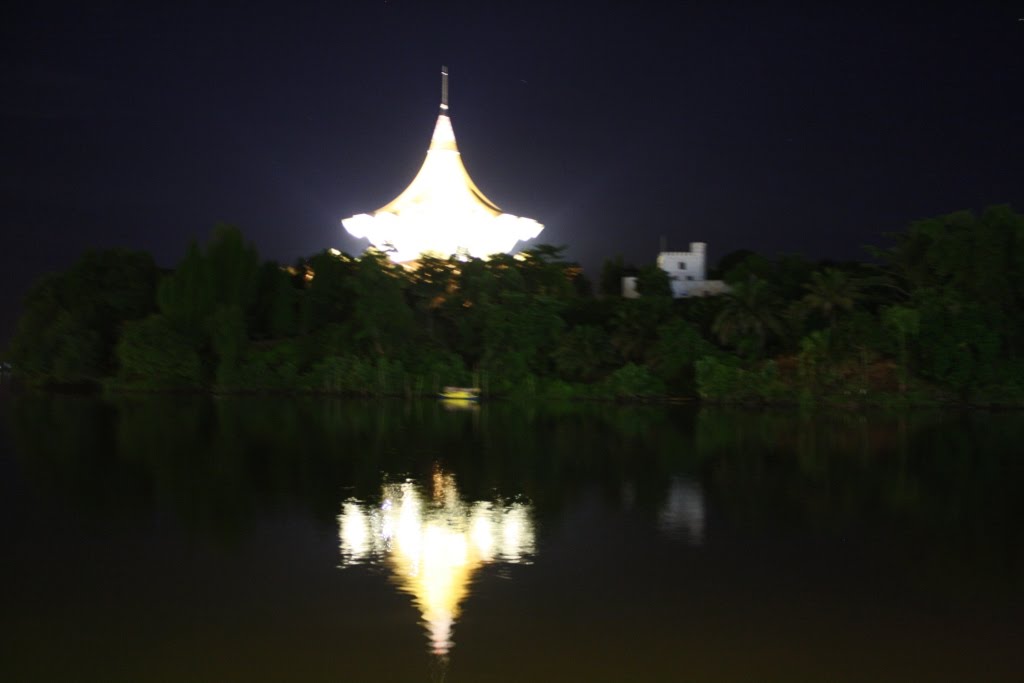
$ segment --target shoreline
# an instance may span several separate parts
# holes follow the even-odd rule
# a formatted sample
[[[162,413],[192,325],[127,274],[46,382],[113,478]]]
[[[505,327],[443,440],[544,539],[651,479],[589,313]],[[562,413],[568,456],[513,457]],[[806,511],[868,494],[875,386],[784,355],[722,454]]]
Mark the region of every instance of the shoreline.
[[[947,397],[925,396],[918,392],[910,392],[909,396],[896,393],[873,393],[870,400],[851,400],[826,394],[755,400],[729,400],[689,395],[608,396],[585,390],[564,394],[529,391],[501,394],[483,394],[474,404],[526,402],[531,404],[574,402],[593,404],[641,406],[686,406],[797,411],[816,410],[914,410],[918,409],[973,410],[1012,412],[1024,410],[1024,402],[958,400]],[[432,393],[397,392],[365,393],[327,390],[266,388],[232,389],[202,388],[167,388],[108,386],[101,384],[32,386],[11,378],[0,383],[0,387],[9,395],[19,394],[113,398],[151,396],[179,396],[219,398],[323,398],[368,401],[384,400],[421,401],[431,400],[441,402],[444,398]]]

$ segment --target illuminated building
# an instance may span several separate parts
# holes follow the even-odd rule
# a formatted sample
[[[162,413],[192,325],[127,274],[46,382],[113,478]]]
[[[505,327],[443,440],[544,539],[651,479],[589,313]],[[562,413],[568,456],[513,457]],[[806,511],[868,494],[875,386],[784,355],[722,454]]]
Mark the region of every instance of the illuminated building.
[[[509,252],[518,242],[535,238],[544,227],[537,221],[504,213],[478,189],[463,165],[448,112],[447,69],[442,67],[442,99],[440,110],[426,158],[412,183],[394,200],[370,214],[359,214],[342,220],[343,227],[354,237],[368,239],[372,245],[388,253],[393,262],[408,262],[417,259],[421,253],[430,253],[444,257],[455,255],[485,258],[493,254]]]
[[[682,252],[671,252],[663,250],[657,255],[657,266],[668,275],[673,297],[711,296],[727,293],[729,289],[725,282],[720,280],[707,280],[705,263],[706,253],[706,243],[696,242],[690,244],[690,251]],[[640,296],[637,287],[637,276],[627,276],[622,278],[622,296],[626,298],[636,298]]]

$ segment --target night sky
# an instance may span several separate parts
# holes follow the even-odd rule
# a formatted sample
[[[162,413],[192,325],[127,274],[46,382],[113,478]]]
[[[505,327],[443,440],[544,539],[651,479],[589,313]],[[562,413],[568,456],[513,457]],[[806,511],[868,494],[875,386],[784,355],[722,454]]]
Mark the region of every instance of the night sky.
[[[139,3],[29,4],[0,13],[2,200],[0,346],[7,342],[26,288],[44,272],[69,266],[86,248],[127,247],[152,251],[161,265],[174,266],[191,239],[205,240],[219,220],[237,224],[265,257],[288,263],[331,246],[359,254],[366,244],[346,236],[339,219],[378,208],[403,190],[422,162],[437,113],[441,64],[450,66],[452,118],[465,164],[482,191],[505,210],[546,224],[538,241],[561,244],[595,276],[603,258],[620,253],[637,265],[653,261],[663,234],[673,250],[698,240],[708,242],[712,261],[735,248],[841,259],[865,258],[862,247],[918,218],[1002,202],[1024,211],[1024,3],[925,3],[896,10],[827,3],[476,2],[340,1],[320,4],[178,3],[158,11]]]

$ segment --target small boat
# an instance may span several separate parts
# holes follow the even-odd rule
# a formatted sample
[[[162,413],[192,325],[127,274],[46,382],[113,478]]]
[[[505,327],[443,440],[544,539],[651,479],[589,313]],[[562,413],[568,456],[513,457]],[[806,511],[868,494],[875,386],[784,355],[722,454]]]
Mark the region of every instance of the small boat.
[[[480,389],[476,387],[467,387],[445,386],[439,394],[439,398],[447,400],[476,401],[480,400]]]

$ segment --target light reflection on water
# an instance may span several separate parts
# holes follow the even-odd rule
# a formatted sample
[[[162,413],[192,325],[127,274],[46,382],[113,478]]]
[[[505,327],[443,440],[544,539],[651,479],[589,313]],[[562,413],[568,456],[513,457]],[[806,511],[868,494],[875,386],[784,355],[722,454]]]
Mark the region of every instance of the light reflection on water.
[[[694,545],[701,545],[704,537],[705,519],[705,505],[703,493],[699,485],[691,480],[679,477],[673,477],[666,500],[659,513],[658,520],[659,529],[670,537],[685,540]]]
[[[448,412],[460,412],[479,413],[480,407],[479,403],[475,401],[454,399],[441,399],[440,403],[443,409]]]
[[[435,469],[429,493],[412,481],[383,485],[380,501],[369,502],[352,499],[344,502],[338,520],[342,567],[363,564],[387,563],[399,588],[413,597],[427,628],[431,651],[436,655],[445,656],[453,646],[452,631],[474,572],[486,563],[529,564],[535,551],[535,537],[531,506],[520,502],[488,501],[465,502],[459,495],[454,476]]]
[[[703,544],[705,532],[705,503],[703,490],[699,483],[687,477],[675,476],[671,479],[663,502],[657,510],[656,521],[656,528],[668,538],[697,546]],[[637,495],[635,485],[630,481],[622,486],[621,496],[624,507],[628,509],[635,507]]]
[[[438,407],[273,398],[123,397],[115,403],[92,398],[26,395],[0,401],[0,534],[14,562],[0,563],[8,593],[0,617],[6,647],[0,661],[0,680],[223,680],[227,671],[244,680],[424,680],[423,659],[433,680],[558,681],[677,681],[681,665],[691,680],[977,680],[980,661],[987,681],[1023,681],[1024,559],[1024,418],[1010,413],[816,414],[811,416],[685,408],[590,406],[556,411],[493,403],[459,414]],[[527,489],[535,500],[517,508],[534,543],[505,539],[498,526]],[[321,513],[336,526],[324,565]],[[418,518],[414,533],[403,534],[403,506]],[[495,485],[504,500],[468,487],[471,481]],[[437,452],[449,459],[436,478],[429,468]],[[477,507],[486,511],[482,532],[474,534]],[[403,485],[407,471],[428,473]]]

